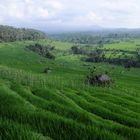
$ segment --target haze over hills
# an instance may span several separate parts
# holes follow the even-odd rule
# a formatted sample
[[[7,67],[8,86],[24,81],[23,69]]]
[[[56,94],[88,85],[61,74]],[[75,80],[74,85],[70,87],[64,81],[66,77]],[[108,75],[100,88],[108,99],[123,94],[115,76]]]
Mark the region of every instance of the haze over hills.
[[[52,27],[53,26],[46,25],[41,27],[36,27],[35,26],[34,31],[35,29],[39,31],[39,30],[46,33],[50,34],[57,33],[65,33],[72,32],[70,33],[75,32],[88,32],[92,31],[90,32],[95,31],[104,31],[109,30],[107,31],[112,30],[133,30],[133,29],[135,30],[135,28],[107,28],[100,26],[96,25],[88,26],[85,25],[85,26],[76,25],[78,26],[69,26],[71,25],[67,26],[66,25],[64,26],[60,25]],[[16,28],[22,28],[31,29],[34,27],[27,25],[28,26],[17,25],[12,26]],[[7,24],[8,25],[3,25],[5,24],[1,25],[2,26],[11,26]],[[137,28],[136,28],[137,31],[139,29]]]
[[[27,31],[36,32],[41,33],[43,36],[43,31],[47,36],[47,34],[50,35],[54,34],[73,33],[86,33],[84,34],[88,33],[101,34],[118,33],[139,34],[140,30],[140,28],[106,28],[99,26],[92,26],[84,27],[86,26],[82,27],[74,27],[70,28],[66,27],[57,27],[57,26],[54,28],[45,27],[32,29],[32,28],[21,26],[22,27],[18,26],[15,26],[11,27],[13,26],[4,25],[0,25],[1,31],[2,33],[2,28],[11,28],[12,31],[12,27],[14,29],[20,30],[27,29]]]

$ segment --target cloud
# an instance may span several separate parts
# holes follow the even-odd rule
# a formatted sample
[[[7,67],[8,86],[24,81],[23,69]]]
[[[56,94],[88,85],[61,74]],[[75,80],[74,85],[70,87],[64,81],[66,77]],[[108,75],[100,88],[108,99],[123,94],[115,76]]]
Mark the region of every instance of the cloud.
[[[72,1],[64,0],[4,0],[0,0],[0,10],[1,8],[0,17],[0,24],[4,24],[18,26],[23,26],[48,29],[47,28],[59,27],[60,26],[65,28],[69,27],[73,28],[78,26],[83,28],[89,26],[94,26],[96,25],[104,27],[126,27],[130,28],[132,27],[137,28],[135,27],[140,27],[140,14],[139,16],[140,10],[140,1],[138,0],[83,0],[70,0]]]

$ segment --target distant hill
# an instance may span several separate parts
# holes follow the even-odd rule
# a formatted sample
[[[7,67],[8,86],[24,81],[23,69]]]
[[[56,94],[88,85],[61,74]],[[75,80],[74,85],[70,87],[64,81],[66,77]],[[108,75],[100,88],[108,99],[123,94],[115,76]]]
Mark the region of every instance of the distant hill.
[[[111,44],[112,40],[114,43],[114,41],[123,40],[131,41],[133,39],[139,39],[140,37],[140,29],[125,29],[121,28],[116,29],[98,28],[99,29],[94,29],[92,30],[91,28],[91,31],[87,31],[83,32],[84,31],[79,32],[75,32],[59,33],[55,33],[49,34],[49,38],[50,37],[53,39],[62,41],[66,41],[74,43],[87,44],[97,44],[101,42],[102,40],[104,44],[106,41],[107,43],[110,42]]]
[[[16,41],[27,40],[31,40],[42,39],[46,38],[46,34],[40,31],[32,29],[19,28],[15,28],[10,26],[6,26],[0,25],[0,42],[9,42]]]

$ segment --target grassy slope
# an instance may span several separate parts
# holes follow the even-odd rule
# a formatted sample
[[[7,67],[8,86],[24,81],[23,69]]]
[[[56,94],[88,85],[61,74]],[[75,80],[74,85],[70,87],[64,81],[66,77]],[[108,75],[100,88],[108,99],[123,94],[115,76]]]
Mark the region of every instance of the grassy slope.
[[[107,44],[106,43],[105,48],[109,49],[107,48],[114,49],[112,48],[116,49],[119,49],[131,51],[135,51],[135,48],[136,50],[139,46],[136,45],[140,45],[140,40],[136,39],[137,40],[130,41],[132,42],[128,41],[129,42],[125,41],[119,43],[111,44]]]
[[[0,139],[4,139],[11,140],[15,139],[32,140],[57,139],[61,140],[63,139],[67,140],[76,139],[86,139],[114,140],[118,139],[119,140],[123,139],[138,140],[140,136],[140,85],[139,87],[140,79],[140,69],[132,69],[131,71],[127,71],[123,68],[119,66],[115,66],[115,69],[112,69],[112,66],[107,64],[91,64],[90,62],[86,68],[83,62],[79,61],[79,56],[68,55],[67,51],[69,50],[72,44],[59,42],[53,42],[46,40],[42,40],[41,43],[46,44],[50,43],[56,46],[57,50],[57,57],[55,61],[42,58],[34,53],[26,50],[24,46],[36,42],[28,41],[24,42],[4,43],[0,44],[0,105]],[[85,86],[84,81],[86,75],[88,71],[88,67],[94,65],[95,65],[100,69],[108,70],[116,83],[109,88],[93,87]],[[52,67],[52,72],[48,74],[43,74],[42,72],[46,66]],[[115,48],[120,46],[113,45]]]

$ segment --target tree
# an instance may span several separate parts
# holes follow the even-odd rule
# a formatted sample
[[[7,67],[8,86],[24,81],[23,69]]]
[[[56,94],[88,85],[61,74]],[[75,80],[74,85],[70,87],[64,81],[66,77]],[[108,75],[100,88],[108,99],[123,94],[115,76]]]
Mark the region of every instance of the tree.
[[[19,28],[15,28],[10,26],[4,26],[0,25],[0,42],[9,42],[16,41],[27,40],[31,40],[42,39],[46,38],[46,34],[40,31],[39,31],[32,29]]]

